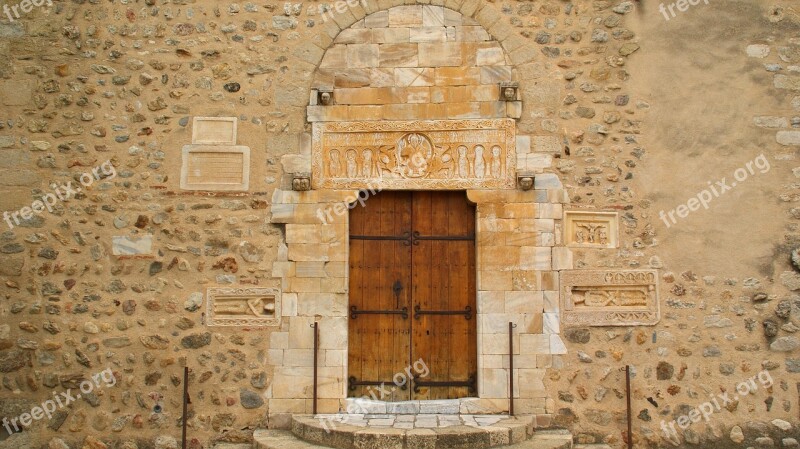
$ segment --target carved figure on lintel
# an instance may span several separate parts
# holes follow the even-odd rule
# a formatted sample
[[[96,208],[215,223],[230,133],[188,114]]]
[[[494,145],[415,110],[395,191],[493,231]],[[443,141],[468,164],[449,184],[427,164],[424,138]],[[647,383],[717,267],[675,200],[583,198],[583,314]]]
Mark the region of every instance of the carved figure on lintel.
[[[484,147],[478,144],[475,149],[474,173],[476,178],[484,178],[485,174],[485,166],[484,151]]]
[[[491,152],[491,176],[494,178],[500,178],[502,173],[501,148],[498,146],[493,146]]]
[[[363,160],[362,171],[362,177],[366,178],[370,178],[374,176],[374,166],[373,155],[372,150],[368,149],[364,149],[362,153]]]
[[[467,178],[469,175],[467,155],[466,157],[467,150],[466,147],[462,145],[458,147],[457,152],[458,150],[458,174],[460,178]]]
[[[346,153],[346,170],[348,178],[356,178],[359,172],[358,165],[357,156],[357,152],[353,149],[349,149]]]
[[[341,173],[341,168],[340,153],[338,149],[334,149],[329,152],[329,175],[332,177],[339,177]]]

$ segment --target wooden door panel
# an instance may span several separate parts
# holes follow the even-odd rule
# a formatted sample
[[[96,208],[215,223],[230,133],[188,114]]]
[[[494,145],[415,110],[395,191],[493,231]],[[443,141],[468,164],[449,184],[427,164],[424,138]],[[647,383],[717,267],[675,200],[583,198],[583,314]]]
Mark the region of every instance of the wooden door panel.
[[[373,240],[368,237],[388,237],[401,235],[409,229],[411,221],[410,194],[405,192],[388,192],[374,197],[363,207],[358,205],[350,212],[350,307],[362,312],[407,310],[411,310],[411,249],[407,242],[399,240]],[[354,318],[351,312],[349,328],[349,377],[358,381],[386,382],[387,387],[391,387],[394,374],[403,371],[408,364],[410,348],[410,314],[406,317],[394,314],[359,314]],[[361,386],[347,389],[349,396],[359,397],[380,394],[380,389],[368,386]],[[410,390],[399,390],[391,397],[377,397],[382,400],[408,400]]]
[[[475,224],[474,207],[468,203],[463,192],[415,192],[412,213],[412,226],[416,236],[412,250],[414,286],[413,300],[415,307],[425,311],[453,312],[471,310],[469,319],[464,315],[420,315],[413,320],[412,359],[423,358],[430,368],[430,375],[422,382],[464,382],[477,374],[477,332],[475,310]],[[418,389],[414,399],[443,399],[476,396],[478,392],[465,387],[430,386]]]

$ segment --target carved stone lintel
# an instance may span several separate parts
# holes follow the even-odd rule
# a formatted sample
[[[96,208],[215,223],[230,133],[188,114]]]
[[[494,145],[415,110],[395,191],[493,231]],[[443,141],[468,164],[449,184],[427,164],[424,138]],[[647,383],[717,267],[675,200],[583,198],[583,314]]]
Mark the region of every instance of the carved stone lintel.
[[[561,271],[561,313],[562,321],[565,326],[619,326],[656,325],[660,318],[660,313],[658,281],[658,273],[654,270],[608,270],[604,271],[582,270]]]
[[[256,287],[242,288],[208,288],[207,293],[207,325],[212,326],[245,326],[249,327],[276,326],[280,324],[281,313],[280,302],[280,290],[273,288]]]
[[[440,189],[513,188],[516,184],[515,122],[510,119],[481,120],[377,121],[315,123],[313,131],[312,162],[312,186],[317,189],[358,189],[369,188],[392,189]]]

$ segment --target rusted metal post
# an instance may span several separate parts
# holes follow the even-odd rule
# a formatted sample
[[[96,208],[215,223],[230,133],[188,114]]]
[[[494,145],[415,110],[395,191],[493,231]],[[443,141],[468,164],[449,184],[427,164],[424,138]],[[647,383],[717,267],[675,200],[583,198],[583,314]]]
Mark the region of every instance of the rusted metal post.
[[[320,323],[316,322],[311,325],[313,329],[314,336],[313,373],[313,394],[312,411],[315,416],[317,413],[318,387],[318,360],[319,338],[319,324]]]
[[[509,415],[514,417],[514,357],[513,334],[513,328],[517,326],[513,322],[509,322],[509,368],[510,366],[509,375],[509,384],[510,388],[509,401]]]
[[[183,398],[182,421],[182,449],[187,449],[187,425],[188,409],[189,395],[188,391],[189,373],[189,368],[184,366],[183,393]]]
[[[627,407],[627,445],[628,449],[633,449],[632,421],[631,396],[630,375],[630,365],[626,365],[626,385]]]

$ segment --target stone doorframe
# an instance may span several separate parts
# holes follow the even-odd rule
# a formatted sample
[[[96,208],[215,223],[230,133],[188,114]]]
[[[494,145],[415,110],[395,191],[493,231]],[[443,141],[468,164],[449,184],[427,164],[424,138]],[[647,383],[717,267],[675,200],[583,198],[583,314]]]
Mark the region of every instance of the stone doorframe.
[[[477,230],[476,242],[479,397],[471,413],[502,413],[508,411],[508,322],[516,323],[514,342],[515,407],[518,414],[542,415],[542,426],[547,424],[555,402],[544,386],[545,371],[554,365],[554,357],[567,351],[559,335],[559,269],[571,268],[566,248],[556,247],[566,194],[555,181],[549,187],[537,179],[537,188],[529,191],[511,190],[466,190],[467,198],[476,204]],[[373,193],[354,190],[316,190],[303,192],[276,190],[273,197],[271,222],[285,224],[285,246],[273,268],[273,276],[282,279],[283,317],[282,329],[288,333],[282,364],[275,365],[270,414],[310,413],[313,351],[312,322],[319,321],[321,330],[319,382],[320,413],[333,413],[344,409],[347,395],[348,269],[349,254],[347,205]]]

